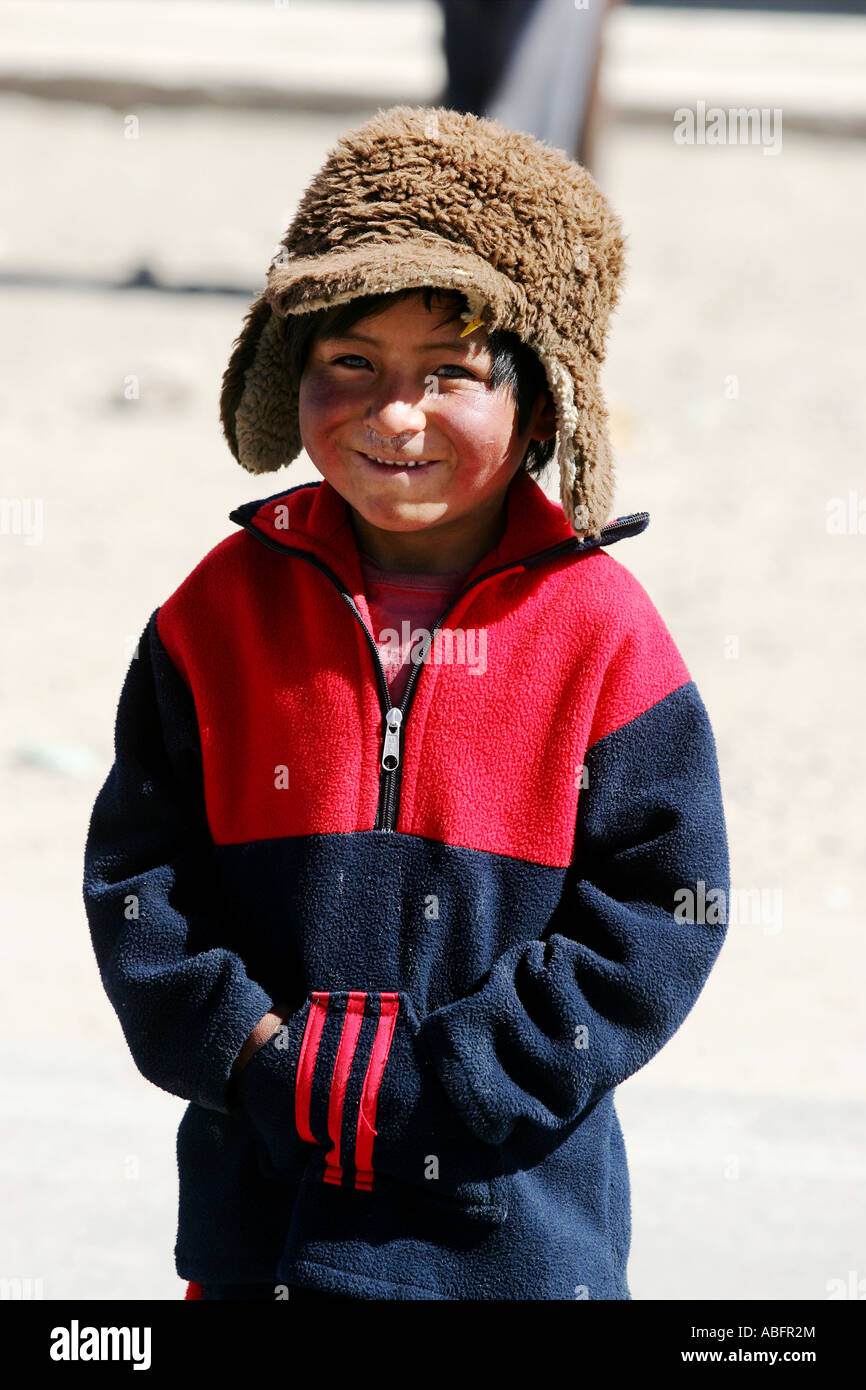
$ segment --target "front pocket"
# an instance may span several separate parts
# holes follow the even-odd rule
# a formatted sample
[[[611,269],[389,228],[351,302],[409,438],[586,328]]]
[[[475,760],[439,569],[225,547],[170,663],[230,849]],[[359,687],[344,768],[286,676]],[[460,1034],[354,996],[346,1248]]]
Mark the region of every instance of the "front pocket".
[[[503,1172],[489,1179],[460,1181],[449,1187],[433,1177],[417,1183],[398,1179],[380,1170],[375,1170],[372,1182],[355,1183],[351,1165],[345,1166],[339,1180],[335,1179],[334,1169],[328,1165],[324,1151],[318,1148],[307,1161],[301,1181],[306,1184],[338,1186],[345,1189],[389,1197],[398,1203],[437,1209],[446,1214],[457,1214],[469,1220],[499,1225],[506,1220],[509,1209],[509,1176]]]
[[[315,991],[310,997],[305,1029],[299,1052],[295,1110],[298,1135],[316,1148],[308,1157],[303,1181],[393,1196],[493,1223],[504,1221],[508,1210],[508,1187],[500,1147],[483,1143],[470,1132],[450,1101],[432,1063],[419,1044],[419,1021],[410,997],[400,991]]]

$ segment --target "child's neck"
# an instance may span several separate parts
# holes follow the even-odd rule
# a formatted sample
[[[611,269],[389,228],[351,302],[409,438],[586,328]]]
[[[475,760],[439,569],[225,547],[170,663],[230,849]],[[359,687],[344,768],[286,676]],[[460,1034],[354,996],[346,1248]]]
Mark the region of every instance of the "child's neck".
[[[505,509],[502,505],[491,517],[480,517],[474,512],[451,523],[426,527],[413,531],[390,531],[371,525],[353,508],[349,509],[358,550],[368,556],[382,569],[405,573],[434,574],[474,568],[478,561],[499,543],[505,530]]]

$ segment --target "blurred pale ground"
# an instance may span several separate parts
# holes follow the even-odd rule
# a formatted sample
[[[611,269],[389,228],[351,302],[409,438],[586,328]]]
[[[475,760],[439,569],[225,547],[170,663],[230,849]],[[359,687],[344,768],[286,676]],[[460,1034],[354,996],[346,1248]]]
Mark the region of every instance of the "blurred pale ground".
[[[754,147],[676,147],[669,125],[610,121],[596,173],[630,231],[628,287],[612,328],[606,380],[620,462],[616,514],[649,509],[649,530],[611,550],[645,585],[674,635],[711,714],[721,762],[735,889],[780,893],[781,913],[734,925],[695,1011],[659,1056],[617,1091],[633,1186],[632,1292],[636,1299],[826,1299],[830,1280],[864,1276],[863,938],[863,534],[828,535],[827,502],[863,488],[864,197],[862,143],[788,130],[778,157]],[[308,462],[256,479],[238,468],[219,434],[218,383],[247,302],[242,298],[3,285],[2,497],[45,499],[42,543],[2,534],[2,719],[5,963],[0,979],[4,1136],[0,1275],[42,1279],[45,1298],[181,1298],[173,1263],[176,1205],[175,1131],[185,1105],[138,1074],[98,977],[81,900],[82,849],[92,802],[111,764],[114,712],[132,647],[149,616],[212,546],[233,530],[229,509],[317,475]],[[0,95],[0,120],[15,134],[2,155],[5,271],[124,278],[144,259],[169,280],[218,279],[257,288],[299,193],[340,131],[370,115],[146,109],[138,141],[125,140],[117,111]],[[140,378],[140,400],[123,399],[128,376]]]

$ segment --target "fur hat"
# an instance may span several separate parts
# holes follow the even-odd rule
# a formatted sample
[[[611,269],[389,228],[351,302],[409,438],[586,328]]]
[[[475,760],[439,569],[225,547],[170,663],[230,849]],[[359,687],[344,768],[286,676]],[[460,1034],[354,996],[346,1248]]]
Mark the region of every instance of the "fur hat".
[[[268,271],[266,284],[249,309],[222,382],[222,426],[234,456],[251,473],[268,473],[292,462],[303,448],[298,419],[298,316],[364,295],[431,286],[459,289],[487,332],[508,329],[534,350],[545,369],[557,416],[556,454],[562,507],[576,535],[597,535],[613,504],[614,476],[606,410],[599,383],[608,318],[618,299],[624,247],[622,226],[587,171],[561,151],[498,122],[446,108],[397,105],[340,138],[309,185]]]

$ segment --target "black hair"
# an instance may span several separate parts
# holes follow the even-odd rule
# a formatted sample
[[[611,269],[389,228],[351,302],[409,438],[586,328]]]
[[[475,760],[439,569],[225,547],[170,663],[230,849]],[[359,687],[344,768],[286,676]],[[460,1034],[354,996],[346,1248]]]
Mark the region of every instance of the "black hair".
[[[341,336],[350,330],[357,321],[387,307],[391,303],[419,292],[423,294],[425,307],[431,312],[433,296],[447,305],[448,312],[442,324],[457,320],[468,307],[462,291],[431,286],[424,287],[364,296],[300,316],[297,323],[296,358],[298,374],[302,373],[314,335],[325,338]],[[492,362],[488,383],[494,389],[507,385],[516,403],[518,433],[526,427],[532,407],[539,393],[549,389],[545,371],[536,353],[515,334],[502,330],[494,330],[487,339]],[[539,476],[553,455],[556,439],[554,434],[549,440],[530,440],[522,465],[534,478]]]

